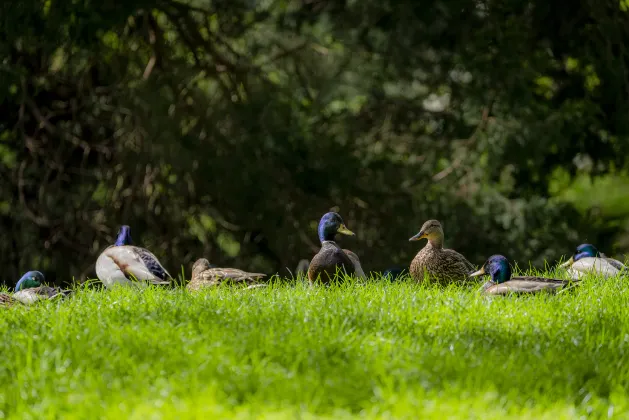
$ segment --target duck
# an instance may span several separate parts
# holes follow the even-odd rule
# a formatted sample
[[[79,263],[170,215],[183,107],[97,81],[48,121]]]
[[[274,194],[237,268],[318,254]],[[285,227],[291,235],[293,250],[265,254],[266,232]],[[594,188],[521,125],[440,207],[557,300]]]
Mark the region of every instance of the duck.
[[[45,279],[43,274],[38,271],[28,271],[17,282],[14,293],[11,298],[23,304],[29,305],[41,300],[48,300],[69,295],[73,290],[63,290],[58,287],[52,287],[44,285]]]
[[[162,265],[154,254],[144,248],[132,245],[132,241],[129,225],[123,225],[119,230],[115,244],[107,248],[101,253],[96,262],[96,274],[107,289],[118,285],[123,286],[144,286],[148,284],[161,285],[170,284],[173,278]]]
[[[234,283],[246,284],[250,288],[264,286],[264,284],[259,284],[258,280],[266,276],[265,274],[247,272],[239,269],[231,268],[219,268],[211,265],[206,258],[200,258],[192,265],[192,276],[190,281],[186,287],[189,291],[197,291],[203,288],[217,286],[229,280]]]
[[[489,275],[491,280],[484,284],[481,289],[481,293],[487,295],[528,294],[543,292],[554,292],[576,282],[575,281],[533,276],[520,276],[512,277],[512,272],[507,258],[502,255],[492,255],[483,265],[478,271],[470,274],[470,277]]]
[[[472,273],[475,268],[463,255],[451,249],[443,249],[444,233],[441,223],[436,220],[428,220],[422,226],[419,232],[408,240],[411,241],[417,241],[425,238],[428,240],[426,245],[416,254],[410,265],[410,273],[413,279],[418,282],[423,281],[427,272],[430,279],[442,283],[446,283],[468,279],[469,274]]]
[[[360,278],[366,278],[358,257],[355,253],[349,250],[340,248],[335,241],[336,234],[338,233],[350,236],[356,235],[346,227],[340,215],[335,212],[327,212],[320,220],[318,227],[318,234],[321,244],[321,248],[317,254],[313,257],[309,265],[308,272],[308,278],[311,285],[318,280],[325,284],[330,283],[335,277],[338,269],[342,270],[348,275],[355,275]]]
[[[408,275],[408,268],[392,267],[386,269],[383,273],[382,278],[386,278],[392,282],[402,278],[403,277],[407,275]]]
[[[565,268],[568,272],[571,278],[577,280],[588,274],[596,274],[607,278],[615,276],[627,268],[623,263],[615,259],[606,257],[603,253],[599,252],[595,246],[591,244],[581,244],[576,249],[573,255],[569,260],[559,266]]]

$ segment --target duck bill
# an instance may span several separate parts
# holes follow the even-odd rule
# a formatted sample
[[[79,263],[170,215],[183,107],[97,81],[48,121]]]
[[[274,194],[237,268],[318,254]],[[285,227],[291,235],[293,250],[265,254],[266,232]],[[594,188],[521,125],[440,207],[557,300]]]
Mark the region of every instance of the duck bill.
[[[470,277],[474,277],[481,276],[486,274],[484,266],[482,268],[477,271],[469,275]]]
[[[560,267],[570,267],[574,262],[574,257],[569,257],[571,258],[559,266]]]
[[[355,236],[356,235],[343,224],[341,224],[338,229],[337,232],[342,234],[351,236]]]
[[[425,235],[424,231],[421,231],[409,239],[409,241],[417,241],[422,239],[426,236]]]

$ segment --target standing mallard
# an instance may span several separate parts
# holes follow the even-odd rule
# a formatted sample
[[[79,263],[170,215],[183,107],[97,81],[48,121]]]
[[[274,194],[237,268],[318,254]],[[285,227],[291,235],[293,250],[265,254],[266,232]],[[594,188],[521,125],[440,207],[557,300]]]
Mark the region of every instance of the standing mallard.
[[[419,252],[412,261],[410,267],[410,273],[413,279],[417,281],[423,281],[425,273],[438,282],[445,283],[467,279],[470,273],[474,270],[474,266],[462,255],[451,249],[443,249],[444,235],[442,227],[439,221],[435,220],[428,220],[423,225],[419,233],[409,239],[409,241],[416,241],[424,238],[428,239],[427,244]]]
[[[192,277],[186,288],[191,291],[196,291],[206,287],[217,286],[226,281],[230,281],[234,283],[241,283],[249,286],[249,288],[261,286],[257,281],[267,275],[260,273],[252,273],[233,268],[218,268],[211,265],[207,259],[201,258],[196,261],[192,267]]]
[[[63,290],[60,288],[43,285],[45,280],[43,274],[38,271],[29,271],[23,275],[17,283],[12,298],[26,305],[29,305],[40,300],[46,300],[65,296],[71,293],[71,290]]]
[[[566,268],[572,279],[577,280],[588,274],[594,274],[602,276],[605,278],[613,277],[628,268],[620,261],[607,257],[601,253],[591,244],[582,244],[577,247],[573,256],[567,261],[559,266]]]
[[[492,278],[482,288],[481,293],[489,295],[503,295],[515,293],[519,294],[545,292],[553,292],[572,283],[573,281],[533,276],[523,276],[511,277],[512,272],[507,259],[501,255],[492,255],[479,270],[471,274],[471,276],[479,276],[488,275]]]
[[[319,279],[322,283],[330,283],[335,277],[338,269],[342,270],[348,275],[365,276],[359,260],[355,253],[348,250],[342,249],[336,244],[335,237],[337,233],[353,236],[355,234],[346,227],[340,215],[334,212],[329,212],[322,217],[319,223],[318,230],[318,234],[321,245],[321,249],[313,258],[310,263],[308,271],[308,278],[311,284]]]
[[[133,285],[145,285],[147,282],[151,284],[169,284],[172,277],[164,268],[160,263],[156,256],[146,249],[131,245],[130,226],[124,225],[120,228],[115,244],[105,249],[98,258],[96,264],[96,270],[97,276],[106,287],[110,288],[117,284],[126,286]]]

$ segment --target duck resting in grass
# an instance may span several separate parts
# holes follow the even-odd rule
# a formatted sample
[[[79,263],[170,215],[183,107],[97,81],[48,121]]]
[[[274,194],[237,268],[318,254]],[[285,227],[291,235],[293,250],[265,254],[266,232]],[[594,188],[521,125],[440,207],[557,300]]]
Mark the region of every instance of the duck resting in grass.
[[[581,244],[576,249],[573,255],[569,260],[560,265],[560,267],[566,268],[571,278],[577,280],[589,274],[594,274],[607,278],[615,276],[622,272],[628,273],[627,267],[621,262],[612,258],[608,258],[604,254],[599,252],[596,247],[590,244]]]
[[[444,231],[439,221],[435,220],[428,220],[422,226],[419,232],[408,241],[417,241],[425,238],[428,240],[426,245],[419,251],[412,261],[410,267],[410,274],[415,281],[423,281],[426,273],[431,280],[444,284],[466,280],[474,269],[474,266],[461,254],[451,249],[443,249],[444,237]]]
[[[15,288],[15,292],[12,297],[14,299],[26,305],[29,305],[41,300],[48,300],[69,295],[73,290],[62,290],[61,288],[44,285],[45,279],[43,274],[38,271],[28,271],[18,281]]]
[[[248,286],[248,288],[266,286],[257,282],[267,275],[260,273],[252,273],[233,268],[220,268],[212,266],[206,258],[200,258],[192,265],[192,276],[190,281],[186,287],[190,291],[196,291],[201,289],[220,285],[226,282],[234,284],[242,284]]]
[[[365,275],[357,255],[349,250],[340,248],[335,241],[336,233],[352,236],[356,235],[346,227],[340,215],[334,212],[329,212],[324,214],[319,223],[318,230],[318,234],[321,244],[321,248],[311,261],[308,270],[308,279],[311,284],[317,281],[328,284],[335,278],[337,271],[346,273],[348,275],[354,275],[360,278],[365,278]]]
[[[573,281],[533,276],[520,276],[512,277],[512,272],[507,258],[501,255],[492,255],[479,270],[471,274],[471,277],[489,275],[491,280],[484,284],[481,290],[481,294],[492,295],[523,294],[529,294],[543,292],[554,292],[569,285],[574,283]]]
[[[63,290],[57,287],[52,287],[44,285],[45,279],[43,274],[38,271],[27,271],[18,281],[16,285],[14,294],[0,293],[0,306],[11,306],[17,303],[26,305],[30,305],[38,301],[64,297],[73,292],[70,290]]]
[[[144,248],[132,245],[132,241],[129,226],[123,225],[119,231],[115,244],[105,249],[98,258],[96,264],[96,270],[97,276],[107,288],[112,288],[116,285],[127,286],[135,285],[144,286],[148,283],[151,284],[169,284],[172,279],[172,277],[165,269],[154,254]]]

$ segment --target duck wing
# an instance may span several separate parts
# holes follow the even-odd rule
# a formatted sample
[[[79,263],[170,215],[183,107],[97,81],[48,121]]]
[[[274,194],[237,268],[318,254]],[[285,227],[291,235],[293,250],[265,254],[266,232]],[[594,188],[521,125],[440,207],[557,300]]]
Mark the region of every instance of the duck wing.
[[[454,250],[450,249],[444,249],[442,254],[446,257],[442,259],[450,265],[454,267],[453,271],[461,272],[471,274],[475,269],[474,265],[470,262],[461,254]]]
[[[266,274],[260,273],[253,273],[244,271],[239,269],[231,268],[211,268],[201,273],[201,276],[205,279],[231,280],[235,282],[254,282],[257,280],[266,276]]]
[[[343,251],[348,257],[351,261],[353,263],[356,277],[360,278],[361,279],[365,279],[366,277],[363,269],[362,268],[360,261],[357,255],[353,252],[347,249],[343,249]]]
[[[154,275],[158,278],[168,283],[167,278],[173,279],[172,277],[161,264],[155,255],[146,249],[139,247],[134,247],[137,254],[144,263],[147,269]]]
[[[186,287],[190,290],[197,290],[206,287],[217,286],[226,281],[230,281],[234,283],[244,283],[248,285],[257,285],[257,280],[258,280],[266,276],[266,274],[260,273],[253,273],[233,268],[210,268],[199,273],[193,276],[193,277]]]
[[[607,262],[620,271],[628,269],[627,268],[627,266],[620,261],[612,258],[604,258]]]
[[[509,281],[502,283],[490,285],[484,289],[483,293],[491,295],[522,294],[545,292],[553,292],[566,286],[573,282],[566,280],[529,276],[519,276],[511,278]]]
[[[621,270],[618,268],[607,259],[603,258],[587,257],[574,262],[567,270],[571,277],[576,280],[581,279],[582,277],[590,274],[601,275],[606,278],[616,276]]]

